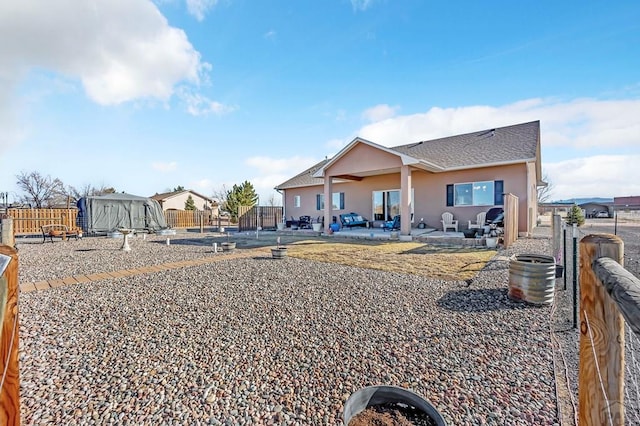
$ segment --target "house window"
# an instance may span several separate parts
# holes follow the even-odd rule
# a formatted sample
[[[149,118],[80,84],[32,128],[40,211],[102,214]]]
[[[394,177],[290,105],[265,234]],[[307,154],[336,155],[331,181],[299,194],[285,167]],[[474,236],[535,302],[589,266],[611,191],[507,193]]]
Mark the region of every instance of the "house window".
[[[332,193],[332,210],[344,210],[345,202],[345,195],[343,191],[338,193]],[[316,194],[316,210],[324,210],[324,194]]]
[[[497,181],[486,181],[452,184],[447,185],[447,206],[484,206],[499,205],[503,204],[503,180]]]
[[[384,220],[382,221],[393,220],[394,216],[401,214],[400,213],[400,190],[391,190],[389,191],[373,191],[372,196],[373,218],[375,220]],[[412,187],[410,209],[411,216],[413,221],[414,191]]]
[[[299,195],[295,195],[293,199],[293,204],[295,208],[299,208],[301,205],[301,197]]]

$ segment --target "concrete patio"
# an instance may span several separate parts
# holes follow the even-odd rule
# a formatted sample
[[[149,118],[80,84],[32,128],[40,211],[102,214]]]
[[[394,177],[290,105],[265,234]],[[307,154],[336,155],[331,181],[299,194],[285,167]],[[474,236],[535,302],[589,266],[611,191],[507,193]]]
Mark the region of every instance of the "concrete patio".
[[[483,238],[465,238],[463,232],[443,231],[432,227],[422,228],[412,228],[409,236],[401,235],[399,231],[386,231],[381,228],[374,228],[356,227],[348,228],[344,227],[330,235],[322,233],[322,235],[338,238],[372,239],[379,240],[391,240],[396,239],[400,241],[421,241],[429,244],[477,246],[485,246],[485,242]],[[289,229],[276,232],[291,235],[298,235],[308,233],[311,235],[319,235],[318,232],[306,229],[293,230]]]

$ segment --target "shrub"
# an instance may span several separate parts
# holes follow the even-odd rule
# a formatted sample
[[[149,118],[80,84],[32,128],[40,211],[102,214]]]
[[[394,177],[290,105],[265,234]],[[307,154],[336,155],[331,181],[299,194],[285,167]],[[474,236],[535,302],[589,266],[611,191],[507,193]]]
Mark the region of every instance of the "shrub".
[[[573,205],[567,214],[566,219],[567,224],[570,225],[577,224],[577,226],[583,225],[585,221],[584,215],[582,209],[577,205]]]

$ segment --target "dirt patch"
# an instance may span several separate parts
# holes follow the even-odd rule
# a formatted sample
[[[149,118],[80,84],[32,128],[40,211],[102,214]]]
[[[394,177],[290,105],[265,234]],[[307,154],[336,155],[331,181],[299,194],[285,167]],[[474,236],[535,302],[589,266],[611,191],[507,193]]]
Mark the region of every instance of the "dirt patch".
[[[329,242],[313,240],[306,240],[293,243],[289,245],[289,256],[304,259],[386,271],[411,274],[446,280],[465,280],[474,278],[478,273],[495,254],[495,251],[489,250],[462,248],[437,247],[415,242],[377,242],[373,241],[351,242]]]
[[[412,407],[404,407],[397,404],[382,404],[369,407],[358,414],[350,420],[348,426],[433,426],[437,424],[430,416]]]

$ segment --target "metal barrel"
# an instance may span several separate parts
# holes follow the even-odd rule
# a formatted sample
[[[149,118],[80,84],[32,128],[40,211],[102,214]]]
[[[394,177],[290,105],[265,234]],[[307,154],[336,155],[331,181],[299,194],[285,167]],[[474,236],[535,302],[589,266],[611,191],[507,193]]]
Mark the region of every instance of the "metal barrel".
[[[555,261],[552,256],[533,254],[522,254],[511,257],[509,265],[509,289],[508,294],[510,298],[538,305],[548,305],[553,303],[554,299],[554,295],[556,274]]]

